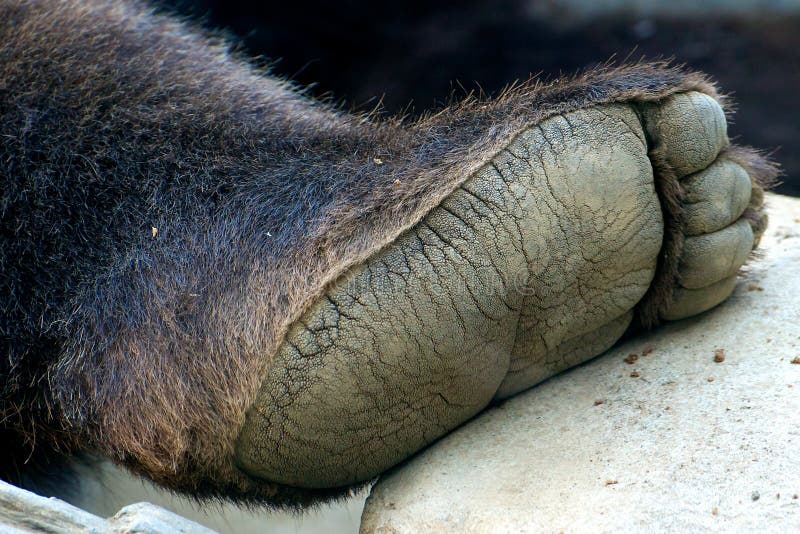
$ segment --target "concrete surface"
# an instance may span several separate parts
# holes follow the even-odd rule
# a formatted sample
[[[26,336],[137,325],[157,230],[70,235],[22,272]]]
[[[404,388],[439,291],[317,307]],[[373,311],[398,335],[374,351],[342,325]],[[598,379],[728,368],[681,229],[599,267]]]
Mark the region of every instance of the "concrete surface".
[[[488,411],[381,479],[372,491],[362,517],[361,532],[470,532],[761,531],[784,532],[800,530],[800,253],[800,200],[769,195],[771,227],[762,240],[763,259],[752,265],[729,301],[704,315],[666,326],[651,334],[632,339],[595,360],[563,374]]]

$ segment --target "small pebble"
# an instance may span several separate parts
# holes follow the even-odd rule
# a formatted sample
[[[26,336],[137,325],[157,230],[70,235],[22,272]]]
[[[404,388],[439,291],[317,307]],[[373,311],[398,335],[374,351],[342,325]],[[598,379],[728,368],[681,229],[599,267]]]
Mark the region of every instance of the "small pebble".
[[[725,350],[720,348],[715,350],[713,358],[714,362],[720,363],[724,361],[725,359]]]
[[[752,501],[758,501],[760,498],[760,494],[758,491],[754,491],[753,493],[752,491],[751,497]]]

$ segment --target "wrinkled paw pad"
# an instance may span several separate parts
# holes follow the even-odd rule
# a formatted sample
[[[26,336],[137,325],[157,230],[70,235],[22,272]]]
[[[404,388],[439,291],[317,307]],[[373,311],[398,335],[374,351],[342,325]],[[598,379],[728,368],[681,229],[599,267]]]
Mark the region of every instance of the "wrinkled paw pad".
[[[745,263],[766,226],[766,215],[762,214],[763,191],[754,172],[748,172],[748,158],[759,158],[755,153],[746,152],[729,146],[725,114],[717,101],[702,93],[692,92],[674,95],[661,104],[645,106],[642,113],[646,129],[653,147],[651,152],[658,179],[676,179],[679,186],[672,201],[676,205],[677,231],[683,235],[671,236],[676,255],[669,275],[673,286],[670,297],[660,304],[659,318],[669,320],[677,320],[706,311],[725,300],[733,290],[738,272]]]

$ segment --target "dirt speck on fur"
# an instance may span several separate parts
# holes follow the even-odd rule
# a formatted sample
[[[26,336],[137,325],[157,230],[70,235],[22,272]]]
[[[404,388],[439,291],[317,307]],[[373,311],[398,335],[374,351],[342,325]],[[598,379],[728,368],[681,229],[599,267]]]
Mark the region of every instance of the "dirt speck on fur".
[[[596,406],[604,404],[605,401],[601,399],[598,399],[594,401],[594,406]]]
[[[618,480],[616,479],[608,479],[605,481],[605,485],[608,486],[618,484]]]
[[[713,360],[714,362],[719,363],[723,362],[725,359],[725,350],[721,348],[715,350]]]
[[[634,371],[630,373],[630,377],[634,377],[635,378],[640,377],[640,373],[638,371]]]

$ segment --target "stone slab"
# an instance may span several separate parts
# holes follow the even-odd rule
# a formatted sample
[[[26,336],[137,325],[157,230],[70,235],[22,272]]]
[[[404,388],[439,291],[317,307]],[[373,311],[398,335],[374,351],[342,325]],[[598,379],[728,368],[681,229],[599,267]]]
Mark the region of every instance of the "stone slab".
[[[47,498],[0,481],[0,532],[14,534],[49,532],[63,534],[77,533],[88,534],[214,534],[214,532],[198,524],[150,503],[138,503],[125,507],[109,519],[104,519],[56,498]]]

